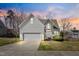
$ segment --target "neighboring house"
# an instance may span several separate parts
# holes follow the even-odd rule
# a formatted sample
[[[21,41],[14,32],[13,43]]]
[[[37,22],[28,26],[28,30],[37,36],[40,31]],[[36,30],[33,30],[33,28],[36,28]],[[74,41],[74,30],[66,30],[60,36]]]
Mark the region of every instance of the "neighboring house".
[[[4,36],[6,33],[7,27],[6,29],[5,23],[5,19],[4,15],[0,14],[0,36]]]
[[[0,16],[0,20],[2,21],[4,25],[6,25],[5,22],[5,16],[3,15],[4,16]]]
[[[20,37],[21,40],[31,40],[32,39],[37,40],[41,40],[42,39],[43,40],[49,37],[51,37],[56,34],[58,34],[59,30],[59,28],[58,28],[56,20],[42,19],[40,19],[31,14],[30,16],[19,25]],[[55,32],[54,33],[54,31],[55,31]]]
[[[79,40],[79,30],[70,30],[66,32],[64,38],[67,40]]]
[[[15,37],[14,30],[10,27],[12,26],[8,27],[9,26],[9,22],[7,20],[8,23],[6,25],[6,20],[5,22],[6,16],[2,15],[4,16],[0,16],[0,37]],[[7,27],[7,25],[8,25],[8,26]]]
[[[6,29],[7,29],[1,20],[0,21],[0,36],[4,36],[6,33]]]
[[[7,27],[7,31],[8,35],[9,33],[15,36],[18,36],[19,34],[19,30],[17,22],[20,22],[16,20],[18,19],[17,18],[9,16],[8,15],[5,19],[5,23],[6,25],[5,26]]]
[[[15,27],[14,29],[13,26],[13,25],[11,21],[10,22],[11,19],[10,18],[5,16],[6,15],[0,15],[0,36],[9,37],[14,37],[18,34],[15,33],[19,32],[15,30],[14,32]]]
[[[76,40],[77,38],[79,41],[79,30],[71,30],[70,34],[71,38]]]
[[[74,38],[79,39],[79,30],[72,30],[72,38]]]
[[[7,28],[9,29],[13,29],[13,19],[10,18],[12,17],[7,16],[5,19],[5,23]]]

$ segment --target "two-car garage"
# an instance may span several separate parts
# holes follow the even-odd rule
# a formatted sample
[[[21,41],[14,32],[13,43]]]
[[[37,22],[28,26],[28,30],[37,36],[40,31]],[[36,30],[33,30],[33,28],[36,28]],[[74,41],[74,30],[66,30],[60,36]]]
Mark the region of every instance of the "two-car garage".
[[[41,40],[43,36],[39,33],[22,33],[23,41],[24,43],[20,46],[24,45],[22,46],[28,48],[25,50],[30,51],[36,51],[38,48],[40,44]]]
[[[42,37],[40,33],[23,33],[23,40],[41,40]]]

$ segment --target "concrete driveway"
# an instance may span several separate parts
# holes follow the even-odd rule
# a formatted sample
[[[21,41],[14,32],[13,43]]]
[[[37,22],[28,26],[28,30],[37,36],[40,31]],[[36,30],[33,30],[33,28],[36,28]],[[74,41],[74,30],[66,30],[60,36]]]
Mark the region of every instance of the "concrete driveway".
[[[27,41],[21,41],[16,43],[3,46],[0,47],[0,55],[34,55],[34,52],[37,51],[40,44],[40,41],[42,40],[31,40]]]
[[[40,42],[40,40],[36,41],[23,41],[12,44],[7,45],[3,46],[0,47],[0,56],[79,56],[79,51],[39,51],[37,50],[39,46]]]

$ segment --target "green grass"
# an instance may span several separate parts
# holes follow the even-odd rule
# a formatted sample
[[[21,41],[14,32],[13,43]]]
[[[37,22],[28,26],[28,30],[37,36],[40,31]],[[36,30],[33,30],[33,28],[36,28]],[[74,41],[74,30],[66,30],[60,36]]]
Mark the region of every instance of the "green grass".
[[[19,38],[0,38],[0,46],[2,46],[8,44],[14,43],[20,41]]]
[[[79,51],[79,41],[65,41],[61,42],[57,41],[43,41],[40,43],[39,50],[48,51]]]

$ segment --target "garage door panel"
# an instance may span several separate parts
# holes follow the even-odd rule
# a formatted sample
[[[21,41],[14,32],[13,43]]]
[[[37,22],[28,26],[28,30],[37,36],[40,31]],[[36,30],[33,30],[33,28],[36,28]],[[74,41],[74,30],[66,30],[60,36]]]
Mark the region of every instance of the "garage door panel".
[[[41,39],[41,35],[39,34],[24,34],[24,40],[37,40]]]

